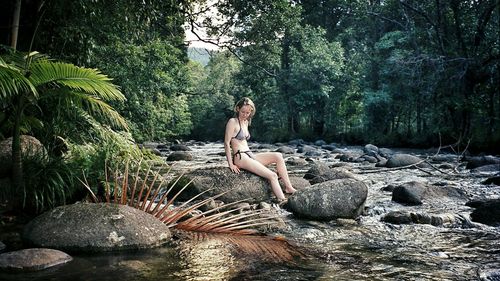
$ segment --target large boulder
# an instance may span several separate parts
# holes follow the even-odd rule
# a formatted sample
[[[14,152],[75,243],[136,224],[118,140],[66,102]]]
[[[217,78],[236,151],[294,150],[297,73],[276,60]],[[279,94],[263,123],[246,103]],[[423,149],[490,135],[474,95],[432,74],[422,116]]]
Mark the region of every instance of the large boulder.
[[[463,191],[450,186],[430,186],[420,182],[411,181],[400,185],[395,188],[392,193],[392,200],[396,202],[408,205],[419,205],[423,204],[423,201],[427,199],[437,199],[441,198],[452,197],[460,199],[465,199],[465,195]]]
[[[169,241],[171,234],[168,227],[155,217],[143,211],[124,205],[104,203],[82,203],[62,206],[46,212],[29,222],[25,227],[23,237],[27,242],[38,247],[44,247],[76,252],[96,252],[122,250],[132,250],[159,246]]]
[[[494,226],[500,226],[500,199],[483,199],[481,200],[476,200],[470,201],[466,203],[467,206],[475,208],[473,212],[472,212],[470,216],[473,221]]]
[[[46,157],[47,153],[44,147],[39,140],[31,136],[27,135],[21,135],[21,154],[23,158],[28,157],[34,157],[40,155],[40,157]],[[5,177],[9,175],[12,164],[12,137],[10,137],[0,142],[0,178]]]
[[[66,263],[72,260],[72,257],[65,253],[58,250],[39,248],[29,248],[31,249],[26,249],[0,254],[0,270],[5,271],[35,271],[44,269]]]
[[[287,206],[291,212],[298,217],[303,218],[307,218],[315,220],[330,220],[338,218],[356,218],[363,210],[367,196],[368,190],[367,186],[362,182],[354,179],[336,179],[313,185],[307,189],[297,191],[289,198]]]
[[[174,192],[192,181],[179,197],[180,200],[186,200],[205,191],[201,198],[205,198],[227,192],[218,198],[227,203],[243,200],[248,200],[249,202],[256,203],[274,198],[269,181],[261,177],[247,171],[243,170],[238,174],[234,173],[226,167],[213,167],[209,168],[203,168],[194,170],[184,175],[182,179],[177,183]]]

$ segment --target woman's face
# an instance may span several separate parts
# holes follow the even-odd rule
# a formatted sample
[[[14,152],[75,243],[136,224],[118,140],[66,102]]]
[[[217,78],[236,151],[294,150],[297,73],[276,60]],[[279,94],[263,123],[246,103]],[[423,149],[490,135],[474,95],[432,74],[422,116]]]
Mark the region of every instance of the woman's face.
[[[241,107],[238,112],[239,113],[238,115],[240,119],[244,120],[248,120],[248,119],[251,115],[253,109],[252,108],[250,105],[245,105]]]

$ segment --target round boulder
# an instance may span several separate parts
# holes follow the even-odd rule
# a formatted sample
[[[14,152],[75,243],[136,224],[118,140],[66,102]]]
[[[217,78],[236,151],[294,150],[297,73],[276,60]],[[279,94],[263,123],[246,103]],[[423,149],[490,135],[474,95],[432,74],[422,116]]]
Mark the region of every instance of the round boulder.
[[[72,257],[61,251],[52,249],[36,248],[31,248],[0,254],[0,270],[7,271],[35,271],[44,269],[66,263],[72,260]]]
[[[188,173],[176,184],[174,190],[179,190],[191,181],[192,181],[179,197],[180,200],[186,200],[205,191],[208,191],[200,197],[205,198],[227,192],[217,199],[227,203],[243,200],[248,200],[248,202],[257,203],[261,201],[269,200],[274,197],[269,182],[265,179],[247,171],[243,170],[238,174],[234,173],[227,167],[212,167],[210,168],[203,168],[194,170]]]
[[[27,135],[21,135],[20,139],[21,145],[21,153],[22,157],[32,157],[38,155],[45,157],[47,153],[44,147],[39,140],[31,136]],[[13,138],[10,137],[0,142],[0,178],[8,176],[12,165],[12,142]]]
[[[29,222],[25,227],[23,237],[27,242],[38,247],[45,247],[77,252],[98,252],[150,248],[162,245],[170,239],[171,235],[168,227],[155,217],[143,211],[124,205],[104,203],[81,203],[71,205],[61,206],[50,211],[46,212]]]
[[[288,199],[288,208],[298,217],[316,220],[330,220],[338,218],[356,218],[363,210],[367,196],[368,190],[367,186],[362,182],[354,179],[336,179],[313,185],[307,189],[297,191]]]

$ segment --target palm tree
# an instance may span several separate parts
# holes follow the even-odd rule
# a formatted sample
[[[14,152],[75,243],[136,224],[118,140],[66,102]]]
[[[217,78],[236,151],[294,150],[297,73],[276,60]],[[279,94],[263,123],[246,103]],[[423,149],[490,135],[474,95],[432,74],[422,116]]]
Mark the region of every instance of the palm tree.
[[[0,55],[0,104],[7,105],[10,109],[13,126],[12,135],[12,181],[14,188],[24,188],[20,141],[21,129],[21,123],[24,116],[25,109],[30,106],[37,106],[40,99],[45,96],[57,95],[66,100],[72,105],[86,109],[91,114],[100,115],[114,125],[127,129],[127,123],[106,101],[124,101],[125,97],[106,75],[102,74],[99,70],[79,67],[72,64],[55,61],[37,52],[23,53],[11,49]],[[71,108],[62,108],[67,110]]]

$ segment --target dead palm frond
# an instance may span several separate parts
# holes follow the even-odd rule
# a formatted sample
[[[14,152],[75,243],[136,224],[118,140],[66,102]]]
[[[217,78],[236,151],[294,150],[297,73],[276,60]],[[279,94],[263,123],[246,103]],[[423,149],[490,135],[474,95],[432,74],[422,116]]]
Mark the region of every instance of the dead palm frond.
[[[141,160],[138,165],[132,165],[127,161],[122,172],[118,169],[110,173],[106,164],[106,169],[104,186],[105,192],[103,198],[99,199],[92,191],[85,178],[83,183],[91,195],[92,200],[97,203],[102,201],[116,204],[127,205],[151,214],[170,227],[174,229],[178,237],[190,240],[190,242],[200,242],[209,239],[215,239],[235,250],[235,253],[242,254],[256,255],[261,259],[278,262],[285,261],[291,261],[297,257],[304,257],[304,255],[285,240],[259,234],[259,232],[253,227],[274,224],[278,216],[271,216],[263,210],[246,210],[238,205],[247,200],[242,200],[223,205],[204,212],[196,211],[202,206],[232,191],[229,190],[217,195],[201,200],[199,198],[213,189],[209,189],[196,195],[181,204],[174,205],[175,200],[193,181],[188,182],[177,192],[172,192],[184,174],[174,178],[173,183],[165,187],[166,180],[171,177],[171,166],[165,175],[159,175],[163,168],[153,170],[151,165],[143,170]],[[131,166],[137,166],[136,172],[130,172]]]
[[[196,195],[179,205],[174,205],[175,200],[193,181],[188,182],[177,192],[173,193],[172,191],[184,174],[177,177],[169,187],[163,187],[171,171],[171,167],[165,175],[160,175],[163,167],[153,172],[151,166],[147,167],[145,174],[140,161],[134,174],[130,172],[131,167],[130,163],[126,163],[123,171],[115,170],[110,178],[109,171],[105,173],[106,180],[104,184],[105,194],[103,199],[99,199],[92,191],[91,187],[86,182],[82,182],[90,193],[94,202],[102,201],[124,205],[128,205],[151,214],[170,227],[192,231],[200,231],[218,233],[245,234],[253,234],[258,231],[248,228],[261,225],[268,225],[275,222],[275,217],[266,215],[262,210],[255,210],[243,211],[243,207],[237,207],[237,204],[246,200],[244,200],[224,205],[211,210],[193,215],[194,211],[212,201],[231,191],[231,190],[222,193],[202,200],[198,200],[201,196],[213,190],[210,189]]]

